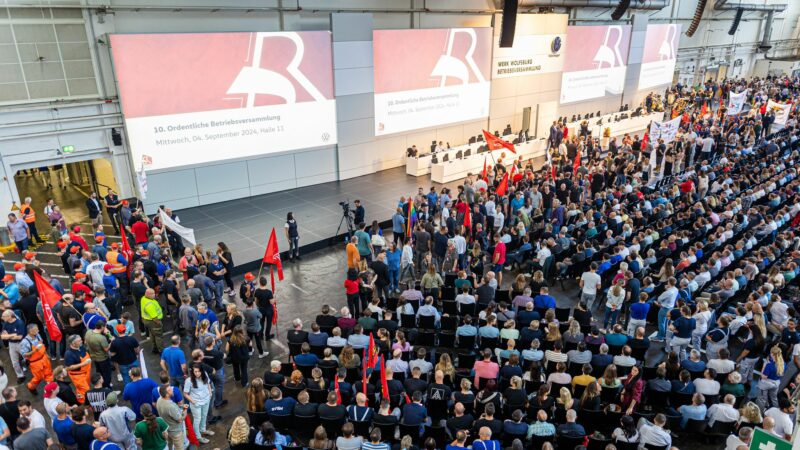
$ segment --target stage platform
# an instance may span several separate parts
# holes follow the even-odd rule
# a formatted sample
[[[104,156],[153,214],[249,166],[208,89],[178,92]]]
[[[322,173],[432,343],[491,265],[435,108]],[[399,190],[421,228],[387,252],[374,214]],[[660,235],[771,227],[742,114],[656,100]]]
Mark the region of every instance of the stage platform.
[[[275,227],[278,239],[278,245],[284,257],[289,247],[283,231],[287,212],[292,211],[299,227],[301,254],[343,242],[347,231],[345,224],[337,235],[335,234],[344,212],[338,202],[349,200],[352,208],[354,199],[360,199],[366,211],[366,220],[369,226],[373,220],[378,220],[387,228],[400,197],[415,194],[421,185],[427,193],[432,185],[439,190],[443,185],[454,189],[462,180],[446,184],[432,183],[429,176],[414,177],[406,174],[403,166],[347,180],[332,182],[176,211],[183,225],[194,229],[196,238],[206,249],[213,250],[219,241],[224,241],[232,251],[237,274],[252,270],[257,270],[264,253],[270,230]]]

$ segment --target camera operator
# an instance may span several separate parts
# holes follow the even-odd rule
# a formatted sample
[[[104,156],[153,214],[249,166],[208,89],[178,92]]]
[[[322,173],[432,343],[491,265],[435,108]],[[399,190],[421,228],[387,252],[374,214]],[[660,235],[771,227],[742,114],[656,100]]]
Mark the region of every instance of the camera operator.
[[[354,202],[355,207],[353,210],[354,218],[353,223],[357,225],[365,222],[365,208],[361,204],[360,199],[356,199]]]

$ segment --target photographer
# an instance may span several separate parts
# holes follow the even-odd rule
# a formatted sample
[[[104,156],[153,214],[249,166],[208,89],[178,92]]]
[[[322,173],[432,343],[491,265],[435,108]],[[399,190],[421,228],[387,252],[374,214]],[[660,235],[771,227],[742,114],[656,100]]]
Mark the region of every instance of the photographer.
[[[365,222],[365,208],[361,204],[360,199],[356,199],[354,202],[355,206],[353,210],[354,218],[353,222],[357,225]]]

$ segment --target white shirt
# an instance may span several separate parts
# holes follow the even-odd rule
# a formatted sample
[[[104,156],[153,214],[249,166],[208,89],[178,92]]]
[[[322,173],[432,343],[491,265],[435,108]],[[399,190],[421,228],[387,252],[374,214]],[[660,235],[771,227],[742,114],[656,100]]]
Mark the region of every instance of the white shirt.
[[[582,274],[581,279],[584,283],[583,287],[582,292],[588,295],[597,295],[597,287],[601,282],[601,278],[596,272],[587,271]]]
[[[774,433],[782,437],[787,435],[791,436],[793,432],[793,422],[790,416],[776,407],[772,407],[764,413],[764,417],[771,417],[775,422]]]
[[[712,359],[707,362],[706,368],[712,368],[719,374],[727,374],[731,372],[735,369],[735,363],[728,359]]]
[[[454,243],[456,250],[459,255],[464,254],[466,253],[467,249],[467,245],[466,241],[464,237],[460,235],[456,235],[454,238]]]
[[[720,384],[715,380],[710,380],[703,378],[699,378],[694,380],[694,385],[697,392],[704,395],[718,395],[720,391]]]
[[[46,428],[45,420],[43,415],[33,408],[30,416],[26,418],[28,418],[30,422],[30,429],[41,428]]]
[[[63,401],[57,397],[53,397],[51,398],[44,398],[44,406],[46,411],[50,417],[51,422],[56,418],[58,414],[56,410],[57,405]]]
[[[404,267],[413,264],[413,248],[409,245],[404,245],[401,256],[401,266]]]
[[[738,410],[729,404],[723,403],[713,404],[707,411],[707,416],[709,420],[709,426],[712,426],[717,421],[725,423],[734,422],[738,421],[740,414]]]

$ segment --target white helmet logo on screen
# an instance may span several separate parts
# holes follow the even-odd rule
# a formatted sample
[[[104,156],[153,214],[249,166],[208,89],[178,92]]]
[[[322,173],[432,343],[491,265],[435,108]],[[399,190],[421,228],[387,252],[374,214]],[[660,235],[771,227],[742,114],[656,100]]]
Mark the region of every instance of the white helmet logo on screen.
[[[677,24],[668,24],[667,32],[664,39],[660,45],[658,53],[660,60],[669,60],[676,59],[675,42],[677,35]]]
[[[431,77],[440,77],[440,87],[444,87],[448,77],[458,78],[464,84],[468,84],[470,80],[470,70],[477,80],[482,83],[486,81],[481,71],[473,57],[477,46],[477,35],[474,29],[468,28],[453,28],[448,33],[447,46],[446,53],[440,56],[431,73]],[[461,33],[467,34],[470,38],[470,46],[461,59],[452,55],[456,34]]]
[[[299,84],[317,101],[322,101],[326,100],[324,96],[300,70],[299,67],[303,59],[305,48],[302,38],[295,32],[278,32],[274,33],[255,33],[255,43],[252,47],[250,58],[252,65],[243,67],[227,91],[227,94],[246,94],[246,108],[254,108],[256,95],[263,94],[278,96],[284,99],[288,105],[296,102],[297,94],[294,85],[290,79],[283,75],[274,71],[260,67],[264,41],[268,39],[288,39],[294,43],[296,50],[292,59],[285,68],[288,73]]]
[[[620,49],[623,36],[623,30],[621,26],[608,26],[606,30],[604,41],[597,51],[593,59],[593,60],[597,65],[597,69],[602,69],[604,65],[607,65],[609,69],[617,66],[624,66],[624,61]],[[612,43],[610,42],[612,31],[616,31],[616,41]]]

